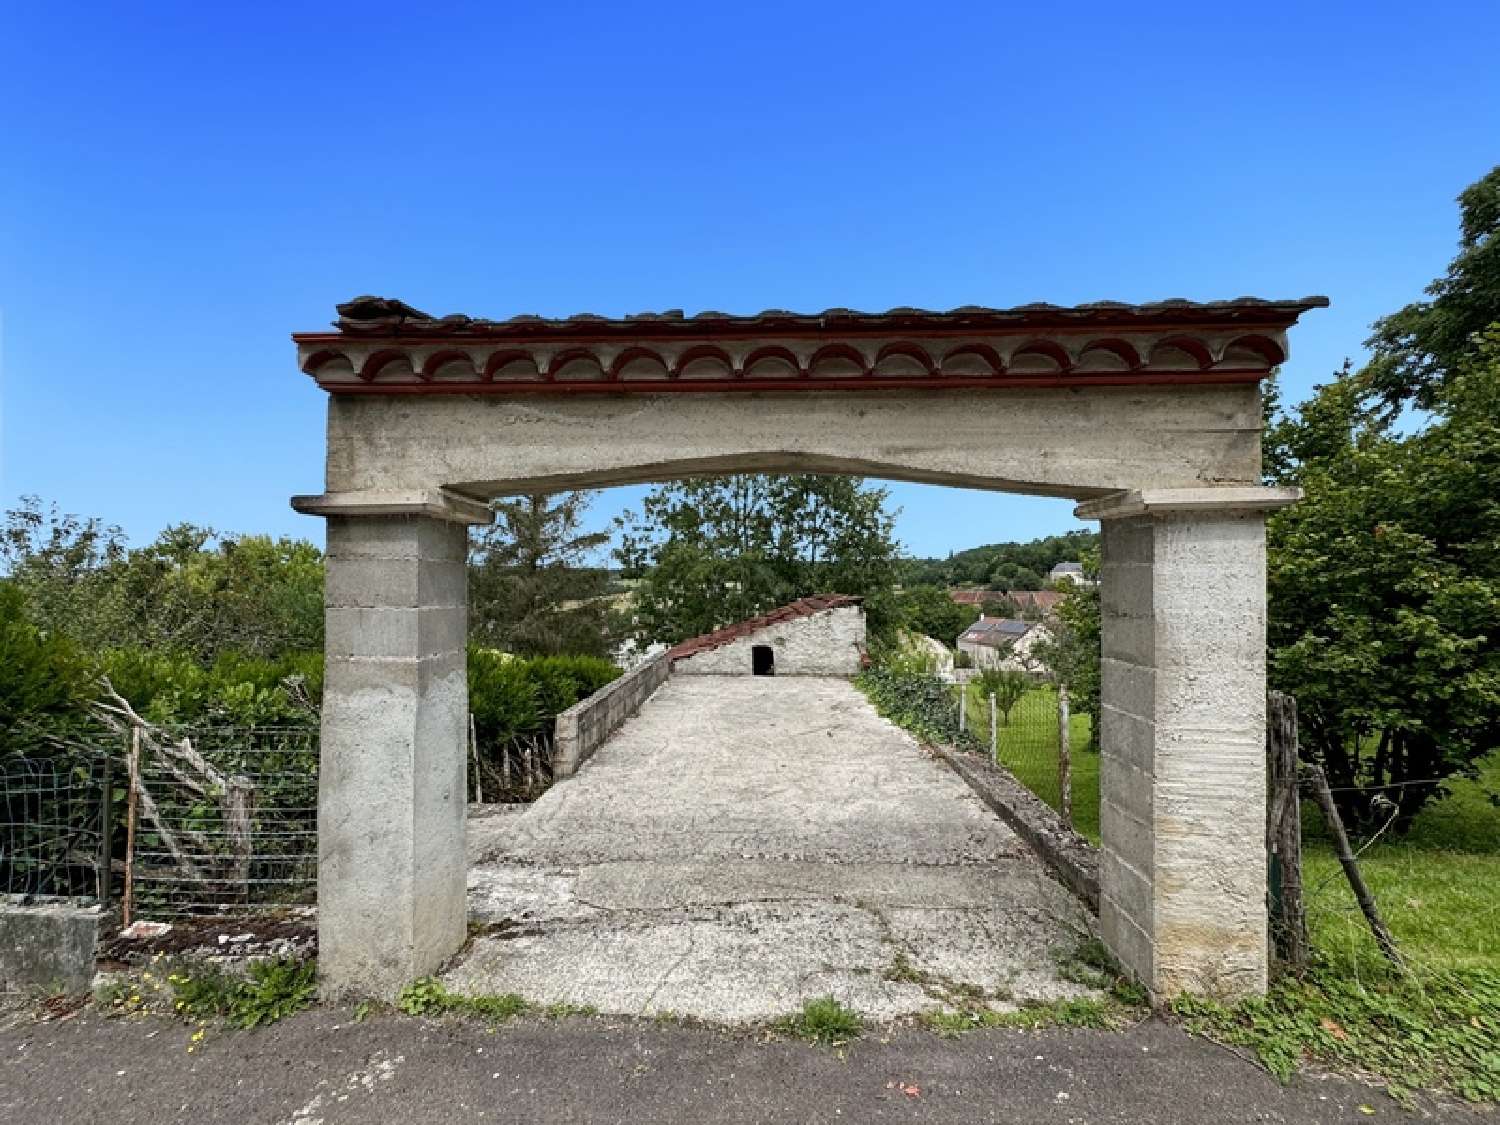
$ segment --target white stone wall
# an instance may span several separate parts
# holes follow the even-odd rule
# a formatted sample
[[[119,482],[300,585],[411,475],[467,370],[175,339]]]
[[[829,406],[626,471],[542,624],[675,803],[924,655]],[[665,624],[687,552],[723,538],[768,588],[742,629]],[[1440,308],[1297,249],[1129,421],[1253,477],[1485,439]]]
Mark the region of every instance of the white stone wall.
[[[774,624],[720,647],[677,660],[672,670],[677,674],[748,675],[752,673],[752,647],[759,645],[771,645],[775,656],[774,675],[852,676],[859,672],[866,639],[864,612],[859,606],[847,606],[822,611],[811,616]]]

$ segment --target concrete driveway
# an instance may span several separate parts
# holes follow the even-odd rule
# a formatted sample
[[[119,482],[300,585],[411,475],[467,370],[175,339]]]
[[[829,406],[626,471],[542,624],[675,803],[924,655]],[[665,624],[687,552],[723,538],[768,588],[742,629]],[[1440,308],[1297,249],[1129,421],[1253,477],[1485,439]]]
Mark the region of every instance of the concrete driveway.
[[[1092,932],[1088,913],[948,768],[924,754],[910,736],[879,717],[856,688],[841,679],[680,676],[666,683],[581,771],[523,811],[476,816],[470,824],[470,908],[479,935],[444,975],[451,988],[474,994],[518,993],[535,1002],[591,1005],[609,1015],[671,1014],[732,1023],[765,1020],[795,1010],[808,998],[832,994],[872,1019],[890,1019],[945,1006],[945,997],[978,991],[996,1008],[1088,992],[1060,977],[1058,965]]]

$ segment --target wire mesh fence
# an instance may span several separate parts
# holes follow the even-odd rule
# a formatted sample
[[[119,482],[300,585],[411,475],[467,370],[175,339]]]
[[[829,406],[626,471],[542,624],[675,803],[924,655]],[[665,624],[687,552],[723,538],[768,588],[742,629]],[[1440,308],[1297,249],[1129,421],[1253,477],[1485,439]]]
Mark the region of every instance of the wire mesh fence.
[[[1009,691],[990,691],[991,685],[977,678],[959,686],[965,725],[996,759],[1042,800],[1060,813],[1067,809],[1075,829],[1096,844],[1099,840],[1099,757],[1091,737],[1090,718],[1085,714],[1070,711],[1067,722],[1069,752],[1066,789],[1070,799],[1065,804],[1062,741],[1063,725],[1061,703],[1056,685],[1028,678],[1011,686]]]
[[[310,905],[315,899],[317,858],[318,731],[312,728],[213,728],[147,733],[137,727],[127,734],[126,758],[130,783],[126,821],[125,908],[128,916],[158,918],[210,913],[219,914],[281,906]]]
[[[63,898],[99,901],[109,898],[111,815],[114,794],[112,763],[108,755],[88,746],[67,746],[46,757],[0,757],[0,894],[35,899]]]

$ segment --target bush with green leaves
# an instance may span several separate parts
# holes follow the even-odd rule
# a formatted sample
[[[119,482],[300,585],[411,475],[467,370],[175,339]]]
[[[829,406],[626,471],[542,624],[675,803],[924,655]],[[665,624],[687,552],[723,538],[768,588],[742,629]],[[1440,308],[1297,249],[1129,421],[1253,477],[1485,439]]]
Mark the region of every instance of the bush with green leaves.
[[[931,674],[906,670],[900,667],[876,666],[861,673],[854,681],[881,715],[927,742],[973,748],[977,746],[971,731],[958,729],[958,693],[954,686]]]
[[[310,1006],[316,998],[316,962],[284,957],[252,961],[242,976],[224,967],[208,963],[183,964],[166,977],[174,995],[173,1010],[185,1017],[198,1020],[221,1018],[243,1029],[268,1025]]]
[[[0,734],[8,750],[23,749],[45,734],[60,733],[77,723],[90,680],[89,670],[83,657],[66,637],[44,631],[27,619],[22,593],[8,582],[0,582]]]
[[[323,655],[317,652],[290,652],[270,659],[226,651],[205,665],[190,653],[131,648],[106,651],[98,655],[96,669],[146,720],[163,725],[268,727],[316,725],[323,680]]]
[[[474,714],[476,737],[482,746],[496,745],[521,736],[547,731],[555,716],[620,676],[620,669],[608,661],[588,656],[551,656],[526,659],[472,644],[468,655],[470,711]]]

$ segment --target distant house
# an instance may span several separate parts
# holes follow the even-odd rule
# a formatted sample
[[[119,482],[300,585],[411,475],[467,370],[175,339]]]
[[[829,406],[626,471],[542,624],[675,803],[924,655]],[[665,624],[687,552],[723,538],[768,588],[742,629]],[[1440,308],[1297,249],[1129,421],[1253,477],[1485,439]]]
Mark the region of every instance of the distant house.
[[[1033,672],[1038,670],[1033,650],[1037,644],[1050,638],[1051,634],[1045,624],[1008,618],[982,617],[957,638],[957,649],[969,656],[972,666],[978,669],[998,668]]]
[[[860,672],[866,649],[865,617],[861,598],[842,595],[818,595],[801,599],[755,617],[679,643],[667,652],[674,674],[850,676]]]
[[[950,590],[950,597],[956,604],[978,607],[991,603],[1009,601],[1023,612],[1034,610],[1039,616],[1049,616],[1064,596],[1055,590],[1032,591],[1028,590],[964,590]]]
[[[1048,582],[1054,585],[1067,582],[1077,585],[1093,585],[1086,576],[1081,563],[1074,561],[1058,562],[1048,573]]]

